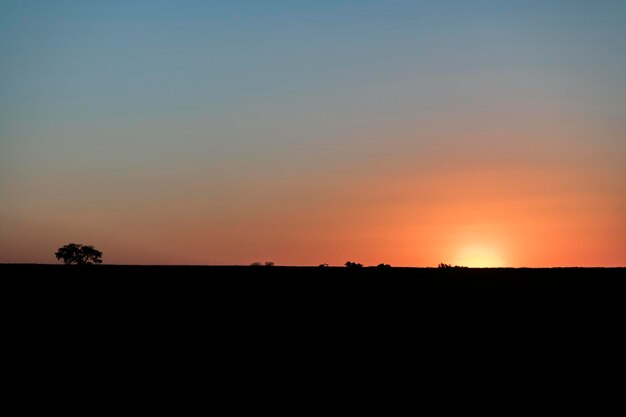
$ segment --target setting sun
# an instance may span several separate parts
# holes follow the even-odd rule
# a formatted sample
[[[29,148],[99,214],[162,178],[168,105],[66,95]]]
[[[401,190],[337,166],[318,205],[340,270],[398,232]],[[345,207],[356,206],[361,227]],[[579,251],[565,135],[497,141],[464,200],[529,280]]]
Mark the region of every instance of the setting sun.
[[[492,248],[483,246],[469,246],[461,249],[457,256],[455,264],[460,266],[475,267],[502,267],[506,266],[504,259],[498,251]]]

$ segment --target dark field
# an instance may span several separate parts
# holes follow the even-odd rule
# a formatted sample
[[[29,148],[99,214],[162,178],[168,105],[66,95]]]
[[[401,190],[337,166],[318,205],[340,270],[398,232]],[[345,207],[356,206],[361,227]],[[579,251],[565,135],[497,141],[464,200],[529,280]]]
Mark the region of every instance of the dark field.
[[[481,269],[465,268],[379,268],[248,266],[132,266],[110,265],[85,266],[45,265],[5,265],[0,265],[0,289],[5,306],[14,305],[10,310],[17,317],[28,317],[35,322],[53,317],[55,322],[72,322],[83,328],[112,321],[124,329],[165,326],[205,331],[236,321],[236,326],[256,331],[278,323],[293,330],[324,323],[324,328],[341,333],[350,329],[394,329],[412,335],[416,329],[472,329],[488,323],[499,332],[505,329],[518,329],[530,320],[533,329],[544,327],[548,334],[568,326],[572,329],[597,329],[618,322],[626,311],[626,268]]]
[[[15,323],[21,333],[55,335],[59,328],[81,337],[85,334],[98,338],[101,333],[121,335],[131,340],[148,335],[167,335],[167,343],[178,340],[208,340],[238,349],[279,340],[296,340],[305,345],[321,340],[346,340],[376,337],[372,344],[394,339],[397,344],[423,343],[441,345],[441,340],[456,339],[451,347],[507,336],[510,344],[526,343],[523,334],[543,347],[546,340],[554,340],[564,335],[594,342],[620,336],[626,296],[626,268],[487,269],[385,268],[226,266],[120,266],[8,265],[0,265],[0,292],[9,323]],[[235,348],[229,340],[247,339]]]
[[[626,268],[552,268],[548,269],[512,268],[380,268],[372,267],[356,268],[334,267],[232,266],[128,266],[116,265],[78,266],[23,264],[1,264],[0,271],[4,285],[16,285],[20,287],[30,287],[33,291],[46,290],[59,291],[63,289],[74,291],[84,289],[101,293],[125,291],[136,291],[172,293],[191,296],[224,292],[256,290],[284,290],[302,293],[323,291],[331,293],[352,290],[356,292],[385,293],[395,293],[419,297],[459,296],[464,297],[506,297],[510,296],[539,297],[569,297],[573,296],[596,297],[623,295],[626,290]]]

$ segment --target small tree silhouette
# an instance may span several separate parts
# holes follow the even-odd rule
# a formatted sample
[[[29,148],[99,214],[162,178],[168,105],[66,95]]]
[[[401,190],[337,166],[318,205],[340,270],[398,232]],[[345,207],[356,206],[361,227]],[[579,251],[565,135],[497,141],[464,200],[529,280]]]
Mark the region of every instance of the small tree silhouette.
[[[345,266],[349,268],[359,268],[363,267],[363,265],[359,263],[349,261],[345,263]]]
[[[261,262],[254,262],[250,264],[250,266],[257,267],[263,266],[270,267],[275,266],[275,263],[270,261],[268,261],[263,263]]]
[[[459,266],[457,265],[453,266],[450,264],[443,263],[439,263],[438,266],[439,269],[467,269],[467,267],[465,266]]]
[[[68,265],[73,264],[77,265],[96,264],[102,263],[102,252],[96,249],[91,245],[86,245],[70,243],[59,248],[55,255],[58,260],[63,260],[64,264]]]

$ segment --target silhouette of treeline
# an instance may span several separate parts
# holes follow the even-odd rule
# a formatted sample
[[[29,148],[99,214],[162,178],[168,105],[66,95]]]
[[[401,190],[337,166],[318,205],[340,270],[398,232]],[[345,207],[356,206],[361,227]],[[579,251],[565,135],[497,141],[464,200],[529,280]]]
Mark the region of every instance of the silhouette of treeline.
[[[453,266],[449,264],[441,263],[439,263],[438,266],[439,269],[448,269],[452,268],[456,269],[463,268],[468,268],[465,266]]]
[[[275,266],[275,262],[268,261],[266,262],[254,262],[249,265],[256,267],[260,266],[265,266],[270,267]],[[360,263],[348,261],[344,265],[345,267],[355,269],[362,268],[365,266]],[[442,269],[446,269],[450,268],[455,269],[464,268],[468,268],[465,266],[453,266],[449,264],[439,263],[438,268]],[[381,263],[377,265],[369,267],[382,268],[391,268],[392,266],[386,263]],[[323,263],[317,266],[321,268],[329,267],[329,263]]]
[[[268,261],[266,262],[254,262],[249,265],[254,267],[263,266],[270,267],[275,266],[275,262]],[[365,266],[360,263],[348,261],[344,265],[345,267],[353,269],[363,268]],[[468,268],[465,266],[453,266],[449,264],[439,263],[438,268],[442,269],[446,269],[453,268],[451,269]],[[370,267],[381,268],[391,268],[391,264],[381,263]],[[321,268],[329,267],[329,263],[323,263],[317,266]]]
[[[87,245],[70,243],[59,248],[55,254],[56,260],[62,260],[67,265],[84,265],[101,264],[103,254],[100,250],[95,249],[93,245]],[[275,266],[275,262],[270,261],[264,262],[254,262],[249,265],[253,267],[261,267],[259,266],[271,267]],[[356,262],[348,261],[343,265],[347,268],[354,269],[363,268],[363,264]],[[452,266],[449,264],[441,263],[437,266],[442,269],[449,268],[464,268],[466,267]],[[375,266],[377,268],[391,268],[391,264],[381,263]],[[318,267],[329,267],[328,263],[322,263]]]
[[[87,245],[70,243],[59,248],[55,254],[56,260],[62,260],[67,265],[82,265],[101,264],[103,254],[100,250],[95,249],[93,245]],[[274,261],[267,261],[265,262],[253,262],[249,266],[257,267],[261,266],[270,267],[276,266]],[[362,268],[364,264],[348,261],[344,265],[348,268]],[[440,263],[437,268],[462,268],[458,266],[452,266],[444,263]],[[391,268],[391,264],[381,263],[376,266],[378,268]],[[329,267],[328,263],[322,263],[318,267]]]

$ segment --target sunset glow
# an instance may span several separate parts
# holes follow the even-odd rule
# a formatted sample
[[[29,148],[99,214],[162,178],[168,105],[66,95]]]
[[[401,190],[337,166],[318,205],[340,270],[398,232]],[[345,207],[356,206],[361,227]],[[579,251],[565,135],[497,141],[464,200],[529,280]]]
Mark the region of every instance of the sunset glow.
[[[504,267],[508,265],[504,258],[495,249],[483,246],[469,246],[461,248],[454,264],[461,266],[474,267]]]
[[[626,266],[626,1],[559,2],[466,0],[438,1],[231,1],[25,2],[9,0],[0,2],[0,262],[57,262],[52,253],[63,243],[92,244],[104,253],[104,263],[244,265],[271,260],[278,265],[342,265],[346,262],[436,267],[438,263],[476,267]]]

